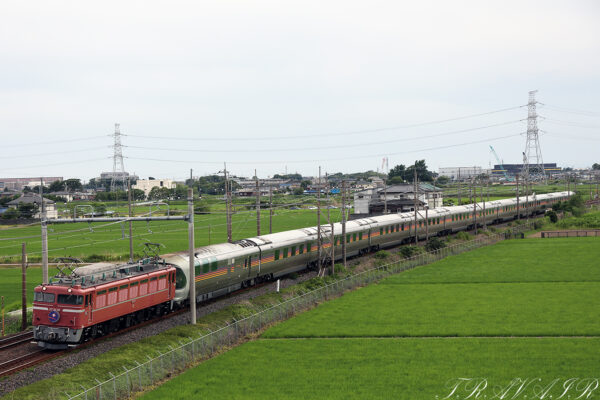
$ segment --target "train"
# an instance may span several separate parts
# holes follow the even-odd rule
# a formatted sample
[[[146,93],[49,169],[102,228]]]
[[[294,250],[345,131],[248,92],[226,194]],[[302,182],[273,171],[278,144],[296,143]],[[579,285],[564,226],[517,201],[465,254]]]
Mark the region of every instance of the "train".
[[[61,274],[34,289],[33,313],[34,339],[40,347],[51,349],[64,349],[133,325],[153,317],[166,314],[189,304],[189,281],[194,280],[196,291],[196,302],[201,303],[253,285],[316,266],[318,262],[318,227],[308,227],[207,246],[195,249],[194,276],[190,276],[188,252],[181,252],[145,258],[135,263],[124,264],[101,262],[73,269],[69,274]],[[574,193],[567,191],[531,196],[527,199],[507,199],[456,206],[389,214],[353,220],[346,223],[346,233],[342,236],[342,223],[321,226],[322,248],[327,249],[333,247],[335,260],[341,258],[342,241],[346,240],[346,254],[350,257],[399,245],[430,236],[442,236],[479,226],[499,223],[544,213],[557,202],[568,200]]]

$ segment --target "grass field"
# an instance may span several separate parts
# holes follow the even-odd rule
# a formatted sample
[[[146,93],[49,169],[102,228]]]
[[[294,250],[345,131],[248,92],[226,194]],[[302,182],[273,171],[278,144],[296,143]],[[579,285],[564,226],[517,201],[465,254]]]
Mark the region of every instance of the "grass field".
[[[4,297],[5,311],[10,311],[20,309],[21,305],[21,285],[22,277],[20,268],[0,268],[0,295]],[[27,268],[27,290],[28,304],[31,305],[32,303],[33,290],[35,286],[39,285],[42,280],[42,273],[41,268]],[[57,271],[53,268],[49,270],[49,276],[53,276]]]
[[[361,339],[346,339],[261,340],[244,344],[185,373],[142,397],[144,400],[165,399],[312,399],[396,399],[403,400],[442,399],[450,393],[448,384],[459,378],[485,378],[490,386],[502,385],[506,387],[513,378],[542,378],[547,385],[551,379],[565,377],[597,377],[600,372],[596,355],[600,345],[598,338],[584,340],[547,338],[541,339],[520,338],[510,339]],[[478,397],[492,399],[491,388]],[[550,393],[556,398],[562,393],[558,387]],[[462,399],[466,398],[465,391],[459,391]],[[528,389],[528,398],[534,398]]]
[[[101,227],[98,222],[92,225],[78,223],[50,225],[49,236],[49,258],[64,256],[78,257],[91,261],[102,259],[127,259],[129,244],[127,223],[123,226],[119,223]],[[150,223],[138,222],[133,224],[134,249],[139,256],[145,242],[158,242],[164,245],[161,251],[162,254],[187,249],[187,223],[180,221],[168,222],[159,221]],[[26,242],[30,261],[40,260],[41,252],[41,233],[39,224],[29,227],[0,230],[0,262],[20,262],[21,243]],[[226,242],[226,218],[224,214],[195,215],[195,232],[196,246]],[[299,210],[277,210],[273,218],[273,232],[281,231],[316,225],[316,210],[301,209]],[[232,222],[233,240],[256,236],[256,215],[254,211],[244,211],[233,215]],[[263,210],[261,217],[262,233],[269,233],[269,217],[268,210]],[[336,221],[341,219],[340,209],[335,209],[330,211],[332,219]],[[69,231],[80,230],[76,232]]]
[[[147,399],[170,398],[254,399],[263,398],[292,399],[336,399],[357,398],[389,399],[494,398],[492,387],[508,387],[516,379],[540,379],[519,394],[514,386],[507,398],[520,399],[535,398],[534,384],[546,386],[556,379],[562,384],[567,377],[596,378],[600,372],[595,354],[600,350],[600,289],[598,255],[600,239],[550,239],[510,240],[409,271],[352,292],[268,329],[259,340],[245,344],[190,370],[143,397]],[[490,389],[476,397],[469,397],[463,386],[449,398],[452,384],[460,378],[484,378]],[[556,385],[545,398],[560,396],[564,389]],[[571,399],[582,394],[570,391]]]

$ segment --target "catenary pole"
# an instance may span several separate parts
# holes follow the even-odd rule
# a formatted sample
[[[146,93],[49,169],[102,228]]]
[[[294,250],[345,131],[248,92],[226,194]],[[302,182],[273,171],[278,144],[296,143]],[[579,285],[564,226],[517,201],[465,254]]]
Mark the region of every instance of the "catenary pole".
[[[21,329],[24,331],[27,327],[27,299],[26,274],[27,260],[26,247],[26,243],[22,243],[22,265],[21,263],[22,271],[22,285],[21,289],[22,299],[22,308]]]
[[[231,208],[231,200],[229,182],[228,176],[227,174],[226,163],[224,163],[224,175],[225,183],[226,205],[226,213],[227,235],[227,239],[230,244],[232,241],[232,230],[231,223],[232,225]]]
[[[317,266],[320,275],[321,269],[322,248],[321,243],[322,240],[321,235],[321,204],[320,200],[321,180],[321,167],[319,166],[318,186],[317,189],[317,236],[318,256],[318,262]]]
[[[257,236],[261,236],[261,229],[260,222],[261,224],[260,217],[260,193],[259,182],[256,169],[255,168],[255,172],[256,192],[256,206],[257,226]]]
[[[49,279],[48,274],[48,244],[47,227],[46,212],[43,195],[43,180],[44,179],[40,178],[40,193],[41,211],[40,215],[41,223],[42,247],[42,280],[43,284],[48,284]]]
[[[132,226],[132,222],[130,219],[128,223],[129,233],[129,263],[133,263],[133,243]],[[132,211],[132,199],[131,190],[130,177],[128,176],[128,214],[130,218],[133,216]]]
[[[272,200],[272,184],[270,184],[269,187],[269,232],[271,235],[272,231],[272,219],[273,215]]]
[[[346,269],[346,182],[344,179],[342,182],[342,241],[341,239],[342,249],[343,265]]]
[[[418,190],[416,165],[416,161],[415,164],[413,181],[414,189],[413,188],[414,193],[414,236],[414,240],[415,246],[418,242],[418,235],[417,214]]]
[[[188,192],[188,240],[189,276],[189,288],[190,310],[190,316],[191,324],[196,325],[196,304],[195,281],[195,249],[194,226],[194,212],[193,189],[189,187]]]

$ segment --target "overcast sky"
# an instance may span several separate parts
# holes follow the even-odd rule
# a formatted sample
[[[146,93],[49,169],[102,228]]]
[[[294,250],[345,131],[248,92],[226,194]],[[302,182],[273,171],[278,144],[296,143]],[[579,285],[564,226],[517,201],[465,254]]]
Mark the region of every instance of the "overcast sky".
[[[116,121],[121,125],[125,169],[141,176],[184,179],[192,167],[195,175],[218,172],[225,160],[233,174],[252,177],[255,167],[261,177],[289,171],[315,176],[320,164],[325,172],[353,172],[381,168],[382,158],[388,155],[390,167],[424,158],[431,168],[495,164],[488,146],[493,145],[505,163],[520,163],[525,144],[527,107],[528,91],[538,89],[540,128],[544,162],[557,162],[560,166],[585,167],[600,161],[600,1],[306,1],[73,1],[3,1],[0,9],[0,87],[1,177],[54,175],[87,179],[112,170],[112,135]],[[500,110],[510,110],[447,122],[413,125]]]

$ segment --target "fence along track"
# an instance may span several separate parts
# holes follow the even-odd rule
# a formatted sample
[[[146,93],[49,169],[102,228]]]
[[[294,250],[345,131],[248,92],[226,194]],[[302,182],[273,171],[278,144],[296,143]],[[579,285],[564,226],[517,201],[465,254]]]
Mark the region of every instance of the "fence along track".
[[[287,319],[295,314],[312,308],[322,301],[332,299],[353,288],[374,282],[391,275],[440,260],[448,256],[455,255],[477,248],[493,244],[513,237],[518,233],[531,229],[533,221],[513,228],[510,233],[496,234],[447,247],[357,273],[321,287],[304,293],[267,308],[250,316],[243,318],[197,338],[189,338],[170,350],[155,357],[147,356],[149,360],[130,368],[123,366],[123,370],[115,373],[109,373],[110,378],[92,387],[73,395],[65,392],[48,394],[52,399],[65,398],[71,400],[93,399],[98,400],[126,398],[186,369],[193,364],[216,355],[222,348],[234,345],[248,335],[260,331],[268,325]]]

